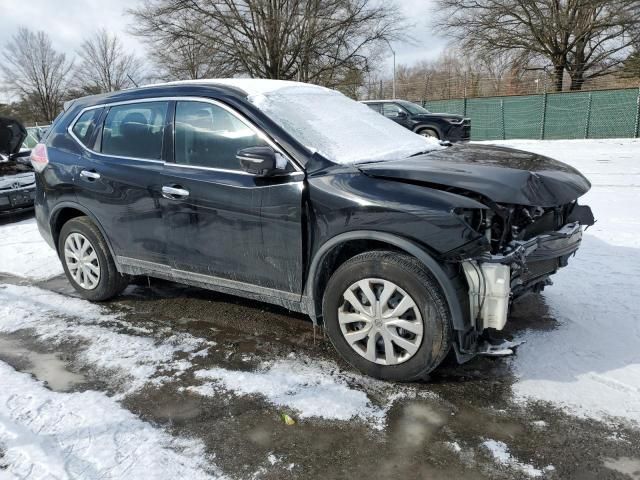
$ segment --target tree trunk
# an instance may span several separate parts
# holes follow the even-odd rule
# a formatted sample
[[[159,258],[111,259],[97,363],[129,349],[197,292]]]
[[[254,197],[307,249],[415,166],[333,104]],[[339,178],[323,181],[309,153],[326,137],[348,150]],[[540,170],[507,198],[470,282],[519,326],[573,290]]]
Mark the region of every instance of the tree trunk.
[[[564,65],[560,64],[561,65],[556,65],[555,64],[553,73],[554,79],[554,90],[558,92],[562,92],[563,87]]]
[[[571,77],[570,91],[577,91],[581,90],[584,84],[584,72],[575,72]]]

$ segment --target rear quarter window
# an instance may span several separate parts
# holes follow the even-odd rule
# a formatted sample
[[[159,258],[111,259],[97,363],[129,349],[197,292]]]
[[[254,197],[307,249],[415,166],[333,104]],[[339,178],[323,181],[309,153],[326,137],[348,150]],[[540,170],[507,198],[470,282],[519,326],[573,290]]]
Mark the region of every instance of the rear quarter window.
[[[75,137],[83,144],[87,147],[90,148],[89,144],[102,110],[101,108],[95,108],[85,112],[77,119],[72,128],[72,131]]]

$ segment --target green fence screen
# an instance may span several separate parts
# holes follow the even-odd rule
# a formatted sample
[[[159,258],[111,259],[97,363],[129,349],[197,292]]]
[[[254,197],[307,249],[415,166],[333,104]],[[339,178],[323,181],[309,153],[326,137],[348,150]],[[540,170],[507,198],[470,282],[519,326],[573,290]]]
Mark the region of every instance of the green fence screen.
[[[583,92],[552,93],[536,95],[438,100],[423,101],[424,106],[434,112],[444,112],[460,114],[471,119],[471,139],[476,140],[517,139],[567,139],[640,137],[640,88]]]

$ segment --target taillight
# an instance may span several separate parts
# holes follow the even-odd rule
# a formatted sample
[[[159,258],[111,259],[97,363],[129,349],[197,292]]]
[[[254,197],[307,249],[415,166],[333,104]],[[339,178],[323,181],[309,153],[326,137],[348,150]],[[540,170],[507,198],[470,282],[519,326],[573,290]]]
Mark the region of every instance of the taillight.
[[[48,163],[48,155],[46,145],[42,143],[38,143],[31,151],[30,160],[33,167],[36,172],[42,172]]]

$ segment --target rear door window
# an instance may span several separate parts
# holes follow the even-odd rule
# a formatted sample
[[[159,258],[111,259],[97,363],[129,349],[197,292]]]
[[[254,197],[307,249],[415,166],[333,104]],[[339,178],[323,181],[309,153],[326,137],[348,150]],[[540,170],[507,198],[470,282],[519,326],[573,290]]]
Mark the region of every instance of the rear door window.
[[[110,108],[104,122],[101,151],[105,154],[124,157],[155,160],[161,160],[162,156],[164,130],[165,126],[169,102],[146,102],[115,106]]]

